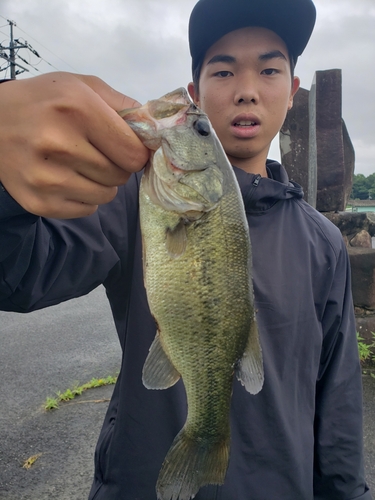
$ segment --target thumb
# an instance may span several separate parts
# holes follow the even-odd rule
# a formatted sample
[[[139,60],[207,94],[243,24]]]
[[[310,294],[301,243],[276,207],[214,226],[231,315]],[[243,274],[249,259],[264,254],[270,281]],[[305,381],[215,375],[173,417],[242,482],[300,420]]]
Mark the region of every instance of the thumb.
[[[97,77],[89,75],[83,75],[75,74],[74,76],[80,80],[87,85],[103,99],[110,107],[116,111],[120,111],[124,109],[129,108],[140,107],[141,105],[139,102],[117,91],[107,84],[104,81]]]

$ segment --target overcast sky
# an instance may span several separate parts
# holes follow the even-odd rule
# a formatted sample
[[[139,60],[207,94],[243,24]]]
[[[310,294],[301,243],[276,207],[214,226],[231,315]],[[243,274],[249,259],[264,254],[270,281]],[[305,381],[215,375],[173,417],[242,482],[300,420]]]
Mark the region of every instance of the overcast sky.
[[[187,40],[187,26],[189,16],[195,0],[28,0],[0,0],[0,43],[6,46],[9,42],[9,27],[5,19],[10,19],[18,23],[14,30],[15,38],[26,40],[40,55],[44,60],[39,59],[26,49],[18,53],[43,73],[56,70],[70,71],[99,76],[116,89],[142,102],[158,97],[180,86],[186,86],[190,79],[190,59]],[[337,68],[343,69],[343,116],[356,151],[356,173],[370,174],[375,172],[375,0],[315,0],[318,14],[315,30],[307,48],[297,64],[296,73],[301,79],[302,88],[310,89],[315,71]],[[278,146],[273,144],[270,156],[279,159]],[[18,61],[30,69],[30,73],[24,73],[21,77],[40,74],[30,66]],[[3,70],[0,77],[6,77]]]

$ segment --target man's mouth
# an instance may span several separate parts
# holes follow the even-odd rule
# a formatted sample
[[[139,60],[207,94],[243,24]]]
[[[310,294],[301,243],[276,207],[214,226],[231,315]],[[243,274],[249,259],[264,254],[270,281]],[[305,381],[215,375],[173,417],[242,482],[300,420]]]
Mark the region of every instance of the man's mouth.
[[[246,121],[240,120],[242,121],[236,122],[233,125],[236,127],[246,127],[253,126],[257,125],[257,123],[252,121]]]
[[[244,113],[234,118],[231,124],[232,128],[232,132],[235,137],[242,139],[250,139],[258,135],[260,128],[260,122],[256,116],[251,116],[249,113],[248,115]]]

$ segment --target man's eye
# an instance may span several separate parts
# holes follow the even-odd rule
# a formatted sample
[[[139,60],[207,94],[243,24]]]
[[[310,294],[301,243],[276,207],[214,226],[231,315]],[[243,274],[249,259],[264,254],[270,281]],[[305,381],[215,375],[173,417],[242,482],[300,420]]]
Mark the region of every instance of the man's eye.
[[[268,68],[264,70],[260,73],[262,74],[266,74],[265,75],[269,76],[279,73],[279,71],[277,69],[273,68]]]
[[[232,75],[233,74],[229,71],[219,71],[214,74],[214,76],[217,76],[221,78],[225,78]]]

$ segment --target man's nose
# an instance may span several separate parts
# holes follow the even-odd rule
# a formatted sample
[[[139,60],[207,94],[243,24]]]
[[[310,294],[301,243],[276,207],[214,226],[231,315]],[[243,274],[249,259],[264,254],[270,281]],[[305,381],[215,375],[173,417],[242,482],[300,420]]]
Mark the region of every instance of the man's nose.
[[[239,80],[238,84],[238,88],[235,97],[235,104],[241,104],[243,103],[248,104],[250,103],[257,104],[259,100],[259,96],[254,78],[246,77]]]

